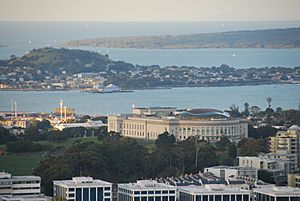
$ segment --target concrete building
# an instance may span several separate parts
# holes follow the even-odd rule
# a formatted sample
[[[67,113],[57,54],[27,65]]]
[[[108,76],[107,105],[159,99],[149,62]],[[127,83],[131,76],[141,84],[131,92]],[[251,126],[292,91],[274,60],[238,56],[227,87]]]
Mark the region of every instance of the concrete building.
[[[73,177],[72,180],[61,180],[53,181],[53,197],[59,198],[63,198],[69,201],[111,201],[112,197],[112,183],[110,183],[105,181],[94,179],[91,177]]]
[[[8,195],[2,195],[4,196],[0,196],[0,201],[51,201],[51,198],[43,195],[18,195],[14,196]]]
[[[291,169],[291,172],[295,172],[299,170],[300,164],[299,165],[300,157],[300,127],[296,125],[295,125],[291,127],[286,131],[279,131],[274,137],[270,137],[270,146],[269,148],[270,152],[270,156],[276,159],[288,160],[293,162]]]
[[[162,183],[158,183],[157,181],[143,180],[141,180],[136,183],[120,184],[118,184],[118,201],[176,201],[176,187]]]
[[[288,174],[288,186],[293,187],[300,188],[300,174]]]
[[[287,187],[279,186],[274,187],[270,186],[265,186],[261,187],[253,189],[253,191],[255,198],[256,201],[299,201],[300,199],[300,189],[298,188]]]
[[[195,186],[190,186],[182,187],[178,188],[179,196],[179,201],[250,201],[250,195],[251,191],[239,188],[234,188],[223,185],[219,185],[213,184],[215,185]]]
[[[291,165],[289,161],[278,160],[276,159],[271,159],[267,157],[260,156],[258,157],[253,157],[245,156],[243,157],[238,157],[239,161],[239,167],[251,167],[255,168],[259,170],[265,170],[269,172],[274,179],[275,183],[278,185],[282,185],[287,183],[287,174],[288,174],[287,170],[289,170]]]
[[[30,195],[39,195],[40,193],[41,178],[37,176],[12,176],[11,174],[3,172],[0,172],[0,196],[3,195],[19,196]]]
[[[258,170],[256,168],[252,167],[247,167],[229,166],[216,166],[212,167],[204,168],[204,172],[209,172],[213,174],[221,179],[239,178],[243,178],[243,177],[247,178],[256,179],[258,178],[257,174]]]
[[[158,135],[166,131],[175,136],[177,140],[184,140],[191,136],[195,136],[201,139],[212,142],[218,141],[222,136],[226,136],[231,141],[236,142],[243,138],[248,138],[248,125],[246,119],[241,119],[231,118],[228,113],[212,109],[190,109],[176,110],[176,108],[168,107],[151,107],[149,108],[132,108],[132,114],[114,115],[108,117],[108,131],[112,131],[117,132],[124,136],[143,139],[157,139]]]

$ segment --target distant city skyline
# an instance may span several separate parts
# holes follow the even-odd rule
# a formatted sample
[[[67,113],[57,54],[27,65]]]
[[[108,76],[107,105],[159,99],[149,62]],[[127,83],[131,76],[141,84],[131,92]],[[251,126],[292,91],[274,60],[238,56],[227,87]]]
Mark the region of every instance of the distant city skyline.
[[[227,1],[211,0],[151,0],[153,1],[142,0],[75,0],[0,0],[0,21],[112,21],[180,21],[266,21],[289,20],[300,20],[300,13],[298,10],[300,7],[300,0],[225,0]]]

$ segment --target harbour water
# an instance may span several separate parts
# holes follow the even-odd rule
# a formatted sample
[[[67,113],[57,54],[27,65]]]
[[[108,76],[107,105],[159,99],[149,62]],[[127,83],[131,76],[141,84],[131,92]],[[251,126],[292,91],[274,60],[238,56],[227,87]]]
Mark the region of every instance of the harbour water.
[[[260,107],[264,110],[267,106],[266,98],[271,96],[272,100],[271,106],[275,109],[278,107],[285,109],[298,109],[300,101],[300,84],[288,84],[286,85],[272,85],[250,86],[214,87],[183,88],[179,88],[155,90],[137,90],[132,93],[108,93],[104,94],[73,91],[0,91],[0,111],[10,111],[11,105],[11,101],[17,101],[18,105],[19,111],[46,112],[51,112],[54,108],[59,106],[59,102],[62,98],[67,107],[75,108],[77,114],[87,114],[101,115],[127,113],[131,111],[132,104],[138,107],[159,106],[172,106],[180,108],[212,108],[224,110],[229,108],[233,104],[238,105],[242,111],[245,102],[248,102],[250,106],[256,105]]]
[[[146,22],[122,22],[124,23],[116,22],[0,22],[0,59],[8,58],[12,55],[21,56],[32,49],[50,46],[57,47],[64,42],[71,40],[78,39],[104,37],[145,35],[190,34],[214,32],[234,31],[243,30],[266,29],[300,27],[300,21],[287,21],[277,22],[272,22]],[[114,60],[121,60],[135,64],[144,65],[153,65],[168,66],[168,65],[205,67],[218,66],[225,64],[238,68],[283,66],[284,67],[295,67],[300,65],[300,49],[174,49],[170,50],[162,49],[155,50],[151,49],[129,49],[82,47],[80,48],[107,54]]]

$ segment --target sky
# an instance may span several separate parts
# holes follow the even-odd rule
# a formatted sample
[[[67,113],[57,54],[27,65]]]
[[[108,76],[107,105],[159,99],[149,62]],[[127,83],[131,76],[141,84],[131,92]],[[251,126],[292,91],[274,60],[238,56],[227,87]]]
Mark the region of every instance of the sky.
[[[294,20],[300,20],[300,0],[0,0],[0,21],[110,21],[188,21],[261,21]]]

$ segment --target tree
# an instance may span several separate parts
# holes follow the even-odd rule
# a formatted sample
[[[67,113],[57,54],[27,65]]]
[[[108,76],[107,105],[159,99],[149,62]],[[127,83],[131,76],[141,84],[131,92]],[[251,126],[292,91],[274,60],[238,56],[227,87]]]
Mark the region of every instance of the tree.
[[[232,144],[228,145],[227,150],[227,156],[230,158],[235,159],[237,156],[237,150],[235,144],[231,143]]]
[[[6,144],[7,142],[14,141],[15,139],[15,137],[10,134],[9,130],[3,127],[0,127],[0,144]]]
[[[274,178],[272,177],[270,173],[266,170],[258,170],[258,179],[263,181],[267,183],[274,184],[275,184]]]
[[[268,107],[270,110],[271,106],[271,103],[272,99],[273,98],[269,97],[266,99],[268,103]]]
[[[249,104],[246,102],[244,105],[244,114],[247,118],[250,114],[249,109]]]
[[[217,150],[222,151],[224,151],[229,144],[231,144],[230,140],[225,136],[222,136],[218,142],[216,142],[216,145],[215,143]]]
[[[176,141],[176,139],[174,135],[170,134],[166,131],[165,132],[159,135],[158,136],[158,137],[155,142],[155,143],[158,147],[163,146],[173,145]]]
[[[230,106],[230,111],[229,112],[232,117],[240,117],[241,115],[239,111],[239,107],[233,104],[233,105]]]
[[[252,116],[257,116],[261,111],[261,109],[257,106],[253,106],[250,108],[250,112]]]
[[[43,119],[43,120],[38,122],[36,126],[37,128],[38,129],[43,130],[47,130],[51,128],[52,128],[52,127],[49,121],[45,119]]]

